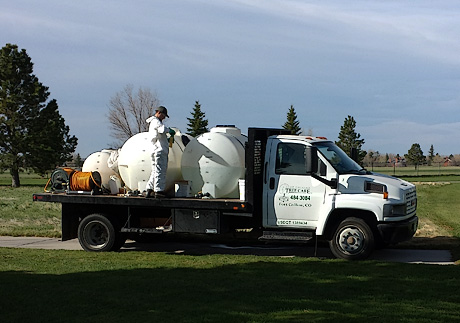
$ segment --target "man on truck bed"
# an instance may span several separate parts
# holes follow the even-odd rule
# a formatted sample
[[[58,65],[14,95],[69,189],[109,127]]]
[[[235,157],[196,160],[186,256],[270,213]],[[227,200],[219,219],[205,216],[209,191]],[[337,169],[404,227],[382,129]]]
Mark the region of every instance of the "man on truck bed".
[[[166,135],[168,133],[174,137],[175,131],[167,127],[163,124],[163,120],[167,117],[169,118],[167,109],[163,106],[159,106],[155,111],[154,116],[149,117],[145,122],[150,123],[149,132],[153,135],[152,140],[154,147],[152,155],[152,165],[151,174],[146,186],[147,191],[146,196],[147,198],[152,197],[165,197],[166,173],[167,171],[169,147]]]

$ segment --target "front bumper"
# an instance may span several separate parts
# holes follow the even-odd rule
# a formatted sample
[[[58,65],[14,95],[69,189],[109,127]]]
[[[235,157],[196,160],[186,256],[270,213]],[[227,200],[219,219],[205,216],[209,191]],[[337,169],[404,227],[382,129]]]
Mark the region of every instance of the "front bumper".
[[[378,223],[377,227],[380,234],[384,243],[389,244],[394,244],[405,241],[410,240],[416,232],[418,224],[418,216],[413,216],[413,217],[404,221],[387,223]]]

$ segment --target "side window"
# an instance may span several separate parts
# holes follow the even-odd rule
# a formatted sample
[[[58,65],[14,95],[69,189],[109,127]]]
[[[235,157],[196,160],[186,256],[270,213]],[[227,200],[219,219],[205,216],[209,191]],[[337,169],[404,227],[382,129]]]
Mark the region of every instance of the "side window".
[[[276,162],[276,166],[275,173],[277,174],[306,175],[306,169],[305,165],[306,161],[305,154],[305,145],[298,144],[292,143],[279,143],[277,149]]]
[[[319,158],[318,159],[318,172],[320,176],[326,176],[327,174],[327,167],[325,163]]]

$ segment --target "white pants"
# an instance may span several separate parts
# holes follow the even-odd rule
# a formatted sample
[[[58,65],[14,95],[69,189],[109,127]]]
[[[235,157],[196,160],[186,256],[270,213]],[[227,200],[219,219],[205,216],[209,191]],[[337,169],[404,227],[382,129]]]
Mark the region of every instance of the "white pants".
[[[150,177],[146,185],[146,189],[150,189],[156,192],[160,192],[165,191],[166,185],[166,175],[168,163],[168,151],[162,150],[156,150],[151,154],[152,160],[152,165]]]

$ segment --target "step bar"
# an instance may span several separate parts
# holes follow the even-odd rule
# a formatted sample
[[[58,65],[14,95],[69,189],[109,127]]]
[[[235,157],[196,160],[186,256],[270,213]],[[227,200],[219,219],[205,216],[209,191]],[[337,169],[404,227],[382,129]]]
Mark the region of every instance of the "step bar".
[[[314,231],[301,232],[293,231],[263,231],[263,235],[258,238],[261,241],[270,242],[268,241],[275,242],[287,242],[294,243],[292,242],[304,243],[308,242],[314,238],[314,257],[318,256],[317,255],[317,248],[318,244],[317,237]]]
[[[315,235],[313,231],[306,232],[284,231],[263,231],[263,235],[258,238],[261,241],[275,241],[298,242],[307,242],[313,239]]]

